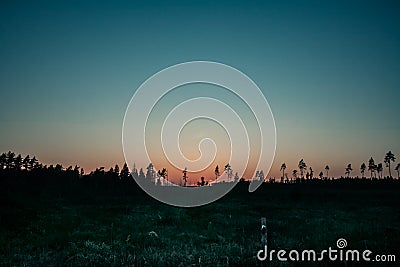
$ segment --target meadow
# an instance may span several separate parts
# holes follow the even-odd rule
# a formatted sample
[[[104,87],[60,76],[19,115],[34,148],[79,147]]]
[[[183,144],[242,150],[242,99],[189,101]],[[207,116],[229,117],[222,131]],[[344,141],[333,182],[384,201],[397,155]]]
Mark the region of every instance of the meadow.
[[[311,249],[320,250],[336,246],[336,239],[345,238],[349,248],[362,250],[369,249],[375,254],[394,254],[399,261],[400,231],[400,184],[398,180],[356,180],[346,179],[331,181],[311,181],[293,184],[265,183],[254,193],[248,193],[248,182],[241,182],[228,194],[216,202],[198,208],[179,208],[166,205],[151,198],[134,185],[111,189],[107,186],[93,190],[77,185],[71,187],[55,182],[50,186],[39,182],[20,190],[21,186],[30,184],[23,179],[15,185],[2,179],[0,201],[0,265],[5,266],[311,266],[365,266],[365,262],[300,262],[258,261],[256,254],[260,247],[260,217],[267,217],[269,249]],[[394,263],[371,263],[370,266],[399,266]]]

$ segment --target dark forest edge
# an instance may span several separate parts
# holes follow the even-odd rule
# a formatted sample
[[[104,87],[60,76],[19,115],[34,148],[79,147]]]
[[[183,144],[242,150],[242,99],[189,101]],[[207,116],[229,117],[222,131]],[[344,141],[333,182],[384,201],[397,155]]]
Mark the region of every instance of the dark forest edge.
[[[0,190],[4,195],[16,194],[39,195],[74,195],[89,194],[93,193],[143,196],[143,192],[132,177],[130,171],[125,163],[120,171],[118,165],[106,171],[102,168],[98,168],[86,175],[83,169],[78,166],[70,166],[65,168],[60,164],[46,166],[41,163],[34,157],[26,156],[25,158],[10,151],[0,155]],[[305,184],[337,185],[364,184],[399,184],[399,180],[388,177],[374,176],[374,162],[370,160],[370,164],[371,178],[348,176],[334,179],[321,176],[315,178],[312,174],[312,169],[310,166],[311,175],[309,171],[305,176],[303,175],[306,169],[306,165],[302,159],[299,164],[301,176],[288,179],[285,171],[286,167],[281,168],[283,177],[277,181],[274,179],[264,180],[269,184]],[[151,174],[145,175],[141,168],[138,175],[134,169],[135,174],[145,181]],[[240,183],[248,183],[241,179]],[[399,163],[395,169],[398,171]]]
[[[104,167],[97,168],[86,175],[84,169],[79,167],[78,165],[65,167],[61,164],[51,165],[48,166],[43,164],[34,156],[27,155],[23,158],[21,154],[16,155],[13,151],[9,151],[0,155],[0,177],[41,177],[44,179],[47,177],[52,177],[52,181],[57,180],[67,182],[72,182],[77,181],[90,183],[93,182],[97,186],[102,183],[114,184],[119,183],[125,184],[134,182],[131,176],[144,180],[151,180],[156,183],[157,176],[165,177],[165,169],[157,174],[154,170],[154,167],[150,162],[146,175],[141,167],[139,171],[135,165],[131,173],[126,163],[123,166],[121,170],[118,164],[106,171]],[[338,178],[329,177],[330,166],[325,165],[325,174],[321,171],[318,176],[314,176],[314,171],[310,165],[309,168],[303,159],[299,160],[298,167],[299,171],[294,169],[290,178],[285,170],[287,169],[285,162],[281,166],[282,175],[279,179],[271,178],[265,178],[263,171],[257,171],[255,175],[255,179],[259,179],[269,183],[301,183],[313,181],[329,181],[358,180],[392,180],[391,162],[395,162],[396,158],[390,150],[384,157],[384,162],[389,171],[389,176],[383,177],[383,163],[376,164],[372,157],[369,159],[368,164],[362,163],[360,167],[361,177],[357,176],[351,176],[351,172],[353,171],[352,164],[348,164],[345,170],[345,175]],[[232,173],[232,170],[228,162],[224,170],[227,174]],[[399,179],[400,173],[400,162],[394,169],[397,173],[397,179]],[[231,180],[236,182],[240,179],[235,174],[235,179]],[[368,179],[365,174],[366,171],[370,172]],[[216,170],[220,176],[217,165]],[[244,181],[244,177],[239,180]],[[203,181],[205,177],[201,177]],[[183,170],[184,175],[186,170]],[[183,178],[185,181],[185,174]]]

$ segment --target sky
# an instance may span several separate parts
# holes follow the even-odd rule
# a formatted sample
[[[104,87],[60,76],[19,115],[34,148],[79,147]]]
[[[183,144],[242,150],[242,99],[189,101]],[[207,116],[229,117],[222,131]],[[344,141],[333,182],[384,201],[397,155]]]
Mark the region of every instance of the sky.
[[[285,161],[289,172],[297,167],[298,160],[302,159],[318,173],[328,164],[331,175],[342,176],[348,163],[353,164],[354,175],[359,174],[359,166],[371,157],[381,163],[386,152],[391,150],[400,161],[400,124],[398,106],[400,91],[400,6],[397,1],[233,1],[48,1],[1,1],[0,11],[0,152],[12,150],[18,153],[35,155],[45,164],[78,165],[89,171],[101,166],[109,167],[124,162],[121,137],[124,114],[128,104],[136,89],[150,76],[165,68],[179,63],[196,60],[206,60],[224,63],[244,72],[256,83],[268,101],[275,119],[277,135],[276,154],[269,176],[280,177],[279,166]]]

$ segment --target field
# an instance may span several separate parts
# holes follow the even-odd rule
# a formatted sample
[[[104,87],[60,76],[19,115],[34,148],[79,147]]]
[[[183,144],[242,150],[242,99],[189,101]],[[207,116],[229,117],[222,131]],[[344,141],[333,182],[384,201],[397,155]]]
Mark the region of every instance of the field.
[[[266,183],[254,193],[247,193],[248,182],[241,182],[232,191],[217,202],[198,208],[177,208],[160,203],[139,190],[123,194],[96,194],[90,191],[77,193],[55,192],[48,194],[42,193],[20,193],[14,190],[4,190],[1,197],[0,228],[0,264],[4,266],[119,266],[123,265],[136,266],[333,266],[365,266],[365,262],[281,262],[277,260],[260,262],[255,255],[260,248],[260,217],[267,217],[269,249],[298,249],[312,249],[319,250],[335,247],[337,239],[346,238],[349,248],[362,250],[369,249],[375,254],[394,254],[397,258],[395,263],[370,263],[377,266],[398,266],[400,241],[400,182],[391,180],[367,180],[351,181],[343,180],[294,184]]]

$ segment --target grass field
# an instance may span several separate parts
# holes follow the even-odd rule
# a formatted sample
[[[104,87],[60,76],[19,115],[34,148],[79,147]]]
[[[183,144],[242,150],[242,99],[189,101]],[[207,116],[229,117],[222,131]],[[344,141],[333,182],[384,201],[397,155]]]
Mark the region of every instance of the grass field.
[[[14,265],[21,266],[119,266],[123,265],[138,266],[350,266],[364,266],[366,262],[332,262],[326,261],[317,263],[303,262],[259,262],[255,256],[260,247],[260,217],[267,217],[269,249],[311,249],[320,250],[335,247],[337,238],[346,238],[349,248],[362,250],[369,249],[375,254],[394,254],[397,258],[395,263],[375,263],[376,266],[398,266],[400,259],[400,183],[391,181],[358,181],[360,182],[287,184],[265,184],[254,193],[247,193],[247,183],[239,183],[235,189],[217,202],[199,208],[177,208],[160,203],[139,192],[135,195],[107,196],[88,194],[60,196],[6,194],[1,197],[0,238],[0,264],[6,266]]]

